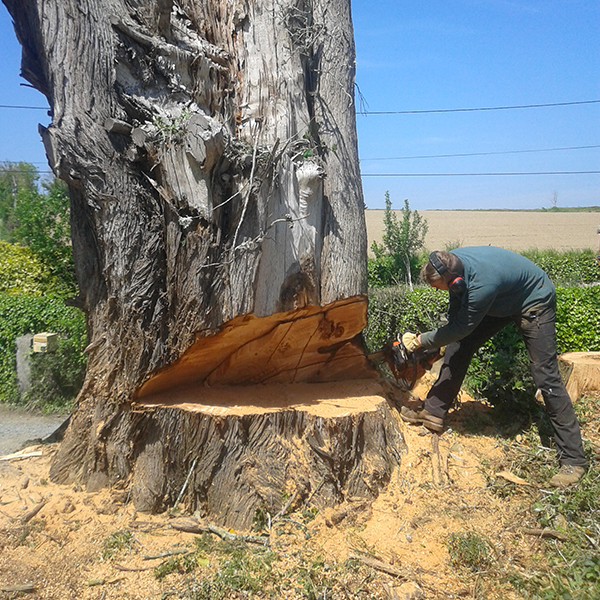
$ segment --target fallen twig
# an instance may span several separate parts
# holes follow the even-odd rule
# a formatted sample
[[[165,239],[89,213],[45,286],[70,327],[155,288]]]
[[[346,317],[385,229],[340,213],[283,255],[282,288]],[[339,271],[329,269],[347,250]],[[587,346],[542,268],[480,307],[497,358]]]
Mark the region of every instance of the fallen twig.
[[[388,574],[396,577],[405,579],[405,576],[397,569],[393,566],[376,559],[357,555],[350,555],[349,558],[358,560],[367,566],[380,571],[384,572]]]
[[[47,503],[47,499],[42,499],[40,503],[39,503],[32,509],[21,517],[21,525],[24,525],[35,516],[36,516],[45,505]]]
[[[266,536],[258,536],[247,534],[237,534],[217,527],[211,524],[203,524],[192,519],[173,521],[170,525],[173,529],[190,533],[197,534],[209,532],[225,540],[232,541],[241,541],[251,543],[256,543],[265,545],[269,543],[269,538]]]
[[[143,555],[142,558],[144,560],[152,560],[170,557],[171,556],[179,555],[189,553],[189,550],[185,549],[174,549],[174,550],[163,552],[159,554],[155,555]]]
[[[208,523],[207,527],[210,532],[220,537],[225,540],[232,541],[242,541],[250,543],[256,543],[264,545],[268,544],[269,538],[265,536],[257,536],[246,534],[236,534],[219,528]]]
[[[121,577],[117,578],[113,578],[109,579],[108,578],[94,579],[87,582],[87,585],[90,587],[98,586],[108,584],[106,585],[110,585],[118,582],[124,579]]]
[[[520,530],[523,534],[536,536],[544,538],[549,538],[556,539],[561,541],[565,541],[568,539],[568,535],[564,533],[559,531],[546,528],[541,529],[533,528],[524,528]]]
[[[129,572],[138,572],[143,571],[152,570],[156,568],[155,566],[146,567],[134,568],[126,567],[119,564],[115,564],[114,566],[117,570]]]

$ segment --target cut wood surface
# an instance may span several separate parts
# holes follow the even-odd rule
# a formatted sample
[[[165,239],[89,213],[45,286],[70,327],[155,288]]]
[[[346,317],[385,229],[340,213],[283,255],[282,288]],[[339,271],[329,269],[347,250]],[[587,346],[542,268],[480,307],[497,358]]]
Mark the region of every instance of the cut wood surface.
[[[346,379],[378,378],[379,372],[367,362],[363,345],[355,338],[366,325],[367,298],[362,295],[345,300],[336,301],[324,307],[312,306],[260,318],[250,315],[236,318],[225,324],[217,334],[199,338],[181,358],[149,379],[141,388],[136,397],[141,398],[158,393],[174,396],[174,389],[187,386],[183,395],[188,403],[193,396],[199,401],[205,391],[196,394],[191,386],[236,385],[266,383],[319,382]]]
[[[567,390],[573,402],[579,399],[581,395],[587,392],[595,392],[600,391],[600,352],[571,352],[559,355],[559,365],[561,369],[561,373],[565,382]]]

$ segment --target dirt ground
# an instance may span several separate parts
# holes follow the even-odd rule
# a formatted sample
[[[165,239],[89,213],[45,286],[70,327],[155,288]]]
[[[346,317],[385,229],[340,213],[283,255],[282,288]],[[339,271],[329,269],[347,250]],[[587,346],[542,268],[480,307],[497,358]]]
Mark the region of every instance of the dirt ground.
[[[575,249],[598,249],[599,241],[597,230],[600,226],[600,212],[545,212],[523,211],[418,211],[427,221],[429,228],[425,241],[425,247],[430,250],[445,250],[447,244],[459,246],[493,245],[516,251],[522,251],[531,249],[565,251]],[[384,210],[369,209],[365,211],[369,249],[373,241],[381,242]],[[400,220],[402,214],[397,211]]]
[[[490,489],[490,481],[505,482],[502,473],[511,471],[504,448],[497,437],[471,425],[489,420],[491,408],[462,394],[460,408],[452,413],[448,430],[438,438],[420,426],[402,426],[408,450],[387,489],[371,504],[348,502],[341,507],[321,511],[309,524],[310,540],[302,540],[303,548],[335,564],[361,552],[402,573],[399,578],[376,569],[376,575],[388,595],[369,596],[380,598],[446,598],[475,597],[471,580],[452,565],[445,541],[452,532],[476,532],[489,537],[500,560],[509,561],[514,569],[525,569],[525,558],[535,554],[540,540],[520,532],[527,522],[513,493],[504,498]],[[16,598],[23,594],[12,586],[30,585],[27,598],[101,600],[114,598],[149,599],[168,597],[181,587],[185,576],[174,573],[159,581],[151,569],[161,563],[160,554],[193,546],[195,535],[173,529],[170,514],[149,515],[137,514],[123,491],[109,490],[88,494],[76,485],[56,485],[49,482],[48,471],[56,446],[27,447],[23,457],[0,461],[0,598]],[[102,557],[104,543],[110,535],[123,530],[133,531],[136,544],[131,552],[109,560]],[[521,598],[508,586],[501,596],[506,600]],[[427,381],[414,391],[421,398],[429,387]],[[526,495],[531,486],[517,484]]]

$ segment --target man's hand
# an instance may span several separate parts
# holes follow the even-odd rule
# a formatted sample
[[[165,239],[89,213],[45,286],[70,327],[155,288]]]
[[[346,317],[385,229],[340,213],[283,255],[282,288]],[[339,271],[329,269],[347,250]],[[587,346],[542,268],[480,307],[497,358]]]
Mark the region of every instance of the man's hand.
[[[407,351],[411,353],[421,347],[421,343],[419,338],[419,334],[409,332],[405,332],[402,337],[402,341]]]

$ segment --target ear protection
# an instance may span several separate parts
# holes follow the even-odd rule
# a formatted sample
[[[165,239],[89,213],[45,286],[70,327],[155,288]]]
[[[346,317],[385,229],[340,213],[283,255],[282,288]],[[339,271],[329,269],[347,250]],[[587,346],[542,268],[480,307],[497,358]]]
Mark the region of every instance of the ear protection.
[[[435,252],[432,252],[429,257],[429,260],[436,271],[447,283],[450,293],[460,295],[466,291],[467,287],[464,278],[449,271],[445,264],[441,261]]]

